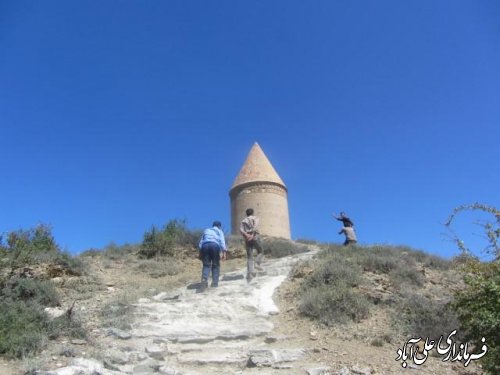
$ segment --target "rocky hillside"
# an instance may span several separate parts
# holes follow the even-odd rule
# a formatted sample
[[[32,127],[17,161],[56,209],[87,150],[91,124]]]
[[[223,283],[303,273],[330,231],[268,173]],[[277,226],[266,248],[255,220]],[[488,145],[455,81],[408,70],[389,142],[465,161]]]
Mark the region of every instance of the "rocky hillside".
[[[356,248],[348,249],[327,245],[287,243],[274,246],[257,277],[248,284],[244,278],[245,264],[241,243],[233,246],[232,257],[222,264],[222,277],[219,287],[200,292],[198,283],[201,267],[193,248],[176,252],[176,256],[151,260],[140,259],[133,251],[116,250],[86,253],[82,258],[87,268],[86,274],[78,275],[51,271],[43,265],[24,270],[27,275],[49,279],[62,297],[58,305],[45,310],[53,317],[62,316],[78,322],[86,333],[80,339],[63,335],[48,341],[41,352],[23,360],[0,360],[0,373],[9,375],[26,373],[51,374],[275,374],[400,374],[407,371],[423,374],[481,374],[480,361],[473,361],[465,368],[463,361],[444,361],[433,349],[423,364],[417,365],[411,356],[405,361],[398,359],[398,351],[413,336],[411,329],[427,332],[436,330],[440,321],[447,330],[456,323],[447,315],[446,306],[454,289],[460,286],[460,278],[447,262],[407,249]],[[287,251],[287,246],[306,252]]]

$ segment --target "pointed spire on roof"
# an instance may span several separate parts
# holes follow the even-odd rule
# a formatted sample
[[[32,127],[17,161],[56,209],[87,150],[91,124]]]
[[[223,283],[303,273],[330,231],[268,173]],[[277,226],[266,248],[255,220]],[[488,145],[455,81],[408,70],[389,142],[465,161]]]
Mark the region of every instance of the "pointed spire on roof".
[[[234,182],[231,189],[235,187],[246,183],[262,181],[263,182],[270,182],[279,184],[286,188],[285,185],[275,170],[267,157],[256,141],[250,151],[244,164]]]

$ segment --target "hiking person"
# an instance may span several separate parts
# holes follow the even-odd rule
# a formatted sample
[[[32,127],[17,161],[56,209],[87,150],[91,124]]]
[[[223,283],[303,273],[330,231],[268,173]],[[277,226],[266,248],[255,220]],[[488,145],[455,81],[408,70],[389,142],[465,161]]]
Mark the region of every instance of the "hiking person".
[[[335,212],[334,211],[333,216],[334,218],[339,221],[342,221],[344,227],[353,227],[354,225],[352,221],[345,213],[346,212],[340,212],[340,216],[336,216]]]
[[[203,263],[202,270],[202,276],[201,285],[203,290],[208,287],[208,279],[211,271],[212,280],[211,287],[218,287],[219,276],[220,272],[220,259],[225,260],[227,256],[227,249],[224,234],[221,228],[221,221],[214,221],[211,228],[205,229],[200,239],[198,247],[200,252],[199,256]]]
[[[344,234],[345,236],[345,241],[343,245],[345,246],[358,243],[357,242],[357,238],[353,227],[349,226],[344,226],[339,233],[340,234]]]
[[[263,252],[260,240],[258,229],[259,220],[258,217],[254,216],[254,211],[251,207],[246,210],[246,217],[242,221],[240,227],[240,231],[245,241],[245,246],[247,254],[247,282],[250,282],[256,275],[254,268],[254,258],[253,254],[255,249],[258,254],[255,261],[256,265],[255,268],[260,269],[260,265],[262,261],[263,256]]]

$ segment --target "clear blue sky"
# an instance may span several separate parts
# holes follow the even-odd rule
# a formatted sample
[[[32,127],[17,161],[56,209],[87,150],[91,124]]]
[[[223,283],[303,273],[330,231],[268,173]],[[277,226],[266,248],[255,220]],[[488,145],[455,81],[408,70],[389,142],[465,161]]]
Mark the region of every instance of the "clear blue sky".
[[[229,231],[230,211],[228,191],[254,141],[259,143],[288,187],[292,237],[340,243],[339,226],[330,213],[344,210],[354,219],[361,244],[404,244],[448,257],[455,253],[455,247],[443,238],[443,223],[456,205],[477,202],[500,207],[500,1],[232,1],[4,1],[0,2],[0,123],[1,137],[0,232],[32,227],[40,222],[51,225],[58,244],[72,253],[113,243],[137,243],[153,224],[160,226],[174,218],[186,219],[190,228],[203,228],[218,218]],[[472,224],[473,217],[464,215],[458,228],[466,239],[478,240],[479,228]]]

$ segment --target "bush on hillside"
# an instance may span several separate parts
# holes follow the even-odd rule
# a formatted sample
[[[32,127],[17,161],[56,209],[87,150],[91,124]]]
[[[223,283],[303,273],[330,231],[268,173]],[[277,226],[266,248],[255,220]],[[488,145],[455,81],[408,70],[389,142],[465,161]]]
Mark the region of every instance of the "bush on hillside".
[[[31,229],[14,231],[7,234],[5,244],[2,237],[0,237],[0,255],[2,259],[1,267],[5,267],[16,268],[42,264],[43,263],[61,266],[68,274],[79,275],[84,274],[86,270],[85,265],[80,259],[60,250],[52,234],[49,226],[41,224]]]
[[[345,323],[349,321],[358,322],[367,317],[369,312],[369,303],[363,295],[353,292],[351,288],[346,285],[336,285],[335,287],[323,285],[318,287],[310,289],[308,292],[303,294],[299,308],[300,313],[313,319],[317,320],[321,323],[329,326],[335,323]]]
[[[42,309],[37,309],[23,301],[14,301],[10,300],[0,302],[0,353],[10,358],[20,358],[34,353],[42,348],[46,337],[45,332],[49,326],[49,321],[47,316]]]
[[[139,254],[141,257],[148,258],[167,256],[172,256],[176,255],[176,249],[180,247],[197,247],[201,232],[197,231],[192,231],[187,228],[184,220],[179,220],[175,219],[170,221],[161,229],[160,229],[153,225],[151,230],[145,232],[143,241],[140,247]]]
[[[455,300],[453,304],[462,326],[465,331],[466,340],[476,345],[478,352],[482,345],[481,338],[485,336],[488,349],[487,355],[482,358],[483,367],[492,374],[496,374],[500,373],[500,262],[483,263],[472,261],[467,264],[463,268],[466,287],[458,291],[455,296]]]
[[[415,337],[428,338],[434,340],[438,340],[441,335],[446,338],[448,334],[459,327],[457,316],[449,300],[434,300],[424,296],[411,292],[403,294],[401,301],[397,304],[395,313],[393,317],[395,326],[399,326],[407,337]],[[455,337],[462,339],[459,331]]]
[[[304,282],[303,287],[306,291],[316,287],[320,287],[326,285],[333,287],[340,285],[345,285],[350,287],[354,287],[359,285],[362,279],[362,269],[357,265],[337,254],[332,254],[322,260],[315,268],[312,274]]]
[[[51,277],[51,272],[62,272],[67,274],[80,275],[84,273],[85,269],[84,263],[80,260],[60,251],[59,247],[53,237],[49,227],[41,225],[33,229],[15,231],[7,234],[5,242],[0,238],[0,338],[0,353],[8,357],[19,358],[32,354],[42,349],[46,341],[63,335],[69,337],[83,337],[85,333],[80,324],[74,317],[63,317],[51,320],[44,311],[44,307],[51,307],[60,305],[60,298],[53,284],[49,281],[39,279]]]
[[[52,283],[47,281],[42,281],[28,278],[24,278],[14,277],[16,278],[11,278],[5,282],[0,291],[0,297],[4,300],[21,301],[36,305],[52,307],[60,305],[60,298]]]
[[[306,252],[308,251],[308,247],[304,245],[296,243],[292,241],[280,238],[270,237],[262,237],[262,246],[264,253],[274,258],[278,258],[296,254]]]
[[[462,272],[466,287],[456,292],[455,299],[453,305],[458,315],[462,328],[465,332],[466,339],[476,345],[478,349],[482,346],[481,338],[485,336],[488,352],[481,360],[484,369],[492,374],[500,374],[500,210],[494,207],[478,203],[463,205],[454,209],[445,224],[451,232],[451,237],[460,251],[460,255],[454,261]],[[488,245],[481,251],[493,257],[493,261],[485,263],[478,261],[467,246],[454,232],[451,227],[455,217],[465,211],[477,212],[489,215],[490,219],[476,222],[482,229]]]
[[[300,313],[318,321],[326,325],[330,325],[336,323],[344,323],[348,321],[358,322],[368,316],[370,304],[366,296],[353,289],[360,284],[362,271],[361,267],[345,257],[339,252],[328,250],[320,253],[312,273],[302,283],[299,309]]]
[[[439,269],[447,269],[451,263],[441,258],[405,247],[383,246],[378,245],[369,247],[353,246],[343,246],[330,244],[327,248],[319,253],[312,271],[302,284],[300,312],[327,325],[333,322],[358,321],[368,315],[371,304],[367,295],[360,293],[356,289],[363,281],[363,272],[368,272],[388,275],[394,289],[399,292],[396,300],[400,303],[401,311],[406,311],[404,327],[410,326],[417,331],[426,331],[418,314],[411,314],[410,311],[418,311],[429,320],[431,326],[442,327],[437,320],[442,319],[438,310],[425,312],[422,308],[415,310],[417,306],[413,306],[406,298],[417,299],[414,295],[399,294],[408,286],[423,286],[425,279],[421,270],[417,269],[417,262]]]
[[[106,259],[113,260],[117,260],[122,259],[129,255],[136,253],[140,251],[140,246],[138,245],[125,244],[120,246],[112,242],[105,247],[101,252],[101,256]]]

